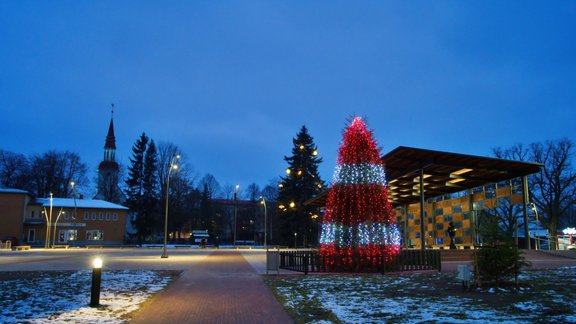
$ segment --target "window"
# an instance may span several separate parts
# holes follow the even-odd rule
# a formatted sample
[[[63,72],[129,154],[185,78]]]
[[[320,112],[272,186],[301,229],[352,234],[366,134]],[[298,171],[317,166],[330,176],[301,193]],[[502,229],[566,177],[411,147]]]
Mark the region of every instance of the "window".
[[[112,216],[114,221],[117,221],[118,219],[118,214],[117,213],[113,213],[113,215]]]
[[[110,214],[108,211],[106,214],[106,219],[105,217],[106,221],[110,221]]]
[[[465,229],[464,230],[463,233],[464,231],[463,235],[468,237],[472,235],[472,230],[469,228]]]
[[[470,212],[464,212],[462,216],[463,220],[469,220],[470,218]]]
[[[440,237],[437,237],[436,240],[436,244],[444,244],[444,239]]]
[[[479,201],[477,202],[473,202],[473,210],[480,210],[484,209],[484,203],[483,201]]]
[[[98,219],[101,220],[103,220],[103,213],[101,212],[100,211]]]
[[[414,215],[415,214],[412,213],[408,214],[408,218],[409,220],[413,220],[414,219]]]
[[[485,186],[484,195],[485,199],[487,199],[496,197],[496,186],[493,184]]]
[[[415,226],[416,226],[420,225],[421,221],[420,223],[420,219],[416,219],[414,222]]]
[[[64,219],[67,220],[69,219],[69,213],[68,212],[64,212]]]
[[[35,211],[31,211],[31,216],[29,217],[34,218],[35,216]]]
[[[462,208],[461,205],[457,205],[452,207],[452,212],[455,213],[460,213],[462,212]]]
[[[447,223],[452,221],[452,215],[448,214],[449,215],[444,215],[444,222],[446,222]]]
[[[86,240],[103,240],[103,231],[101,230],[87,230],[86,233]]]
[[[510,181],[508,180],[504,181],[502,181],[498,183],[497,184],[497,188],[505,188],[510,186]]]
[[[522,178],[516,178],[512,180],[512,193],[515,194],[522,194],[523,190]]]
[[[511,205],[511,202],[510,197],[503,197],[498,199],[498,206],[502,207],[506,207]]]
[[[96,212],[92,212],[92,220],[96,220]]]
[[[89,213],[88,212],[84,212],[84,220],[88,220],[89,218]]]
[[[436,216],[439,216],[443,214],[443,208],[437,208],[435,212],[436,212]]]
[[[436,230],[444,230],[444,224],[442,223],[438,223],[440,224],[436,224]]]

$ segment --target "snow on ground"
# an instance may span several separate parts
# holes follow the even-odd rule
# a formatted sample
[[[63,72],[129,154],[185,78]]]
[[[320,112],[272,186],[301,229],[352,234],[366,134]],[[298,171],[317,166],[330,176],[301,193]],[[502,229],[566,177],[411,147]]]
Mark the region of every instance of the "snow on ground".
[[[22,322],[39,323],[79,322],[102,323],[122,323],[126,315],[138,309],[140,304],[146,300],[152,294],[162,289],[171,281],[172,277],[163,272],[155,271],[103,271],[100,299],[101,306],[96,308],[89,307],[92,275],[91,271],[54,272],[34,272],[33,276],[27,275],[22,279],[0,281],[0,323]]]
[[[318,314],[331,313],[342,323],[375,323],[390,322],[413,323],[430,322],[437,323],[531,323],[545,319],[552,322],[576,323],[576,310],[573,306],[573,301],[576,296],[576,267],[553,270],[525,272],[522,279],[531,285],[523,289],[479,289],[469,293],[465,292],[455,278],[455,274],[442,273],[387,275],[314,275],[273,279],[268,281],[284,302],[285,307],[292,310],[297,316],[307,317],[306,309],[311,309]],[[447,281],[452,283],[452,289],[434,286],[433,282]],[[325,321],[329,316],[319,318],[312,315],[303,322]]]

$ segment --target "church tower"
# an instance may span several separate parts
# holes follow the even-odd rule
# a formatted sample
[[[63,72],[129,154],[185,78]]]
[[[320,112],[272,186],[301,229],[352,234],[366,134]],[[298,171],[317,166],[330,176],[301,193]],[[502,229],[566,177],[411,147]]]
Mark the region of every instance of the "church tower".
[[[122,204],[126,199],[118,185],[119,177],[119,166],[115,159],[116,144],[115,143],[114,127],[113,120],[114,106],[112,103],[112,113],[108,131],[105,142],[104,151],[104,160],[99,164],[98,171],[98,176],[97,193],[94,197],[94,199],[104,200],[110,202],[118,204]]]

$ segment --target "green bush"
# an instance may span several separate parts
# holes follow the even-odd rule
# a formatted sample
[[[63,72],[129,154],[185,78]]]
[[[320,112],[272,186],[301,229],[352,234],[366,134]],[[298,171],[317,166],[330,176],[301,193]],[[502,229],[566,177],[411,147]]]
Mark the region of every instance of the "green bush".
[[[484,245],[474,253],[474,261],[477,279],[477,284],[482,285],[497,286],[501,286],[510,282],[513,280],[516,285],[518,284],[517,278],[523,268],[529,265],[523,256],[521,252],[514,243],[511,237],[507,236],[500,227],[497,218],[489,215],[485,215],[482,219],[482,225],[479,229],[479,234],[483,239]]]
[[[515,246],[510,244],[496,244],[498,245],[485,246],[476,251],[474,257],[476,270],[476,274],[482,285],[501,286],[514,280],[517,285],[517,278],[523,267],[530,265],[523,256],[521,251]]]

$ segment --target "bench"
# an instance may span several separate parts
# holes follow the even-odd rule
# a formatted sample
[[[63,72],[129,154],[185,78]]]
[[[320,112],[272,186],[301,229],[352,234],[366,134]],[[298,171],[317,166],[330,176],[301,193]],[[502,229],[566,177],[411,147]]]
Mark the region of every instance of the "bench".
[[[64,249],[68,249],[69,247],[69,245],[53,245],[52,248],[53,249],[61,248]]]
[[[13,248],[15,251],[30,250],[31,247],[28,245],[20,245],[18,246],[14,246]]]

